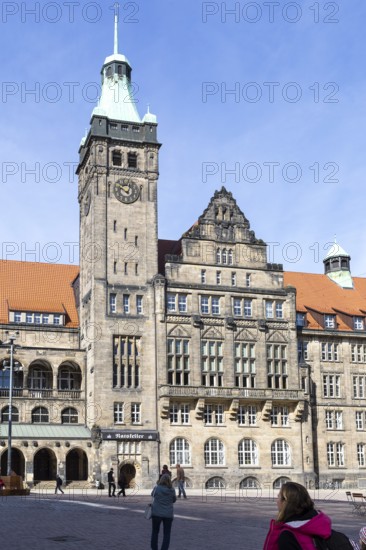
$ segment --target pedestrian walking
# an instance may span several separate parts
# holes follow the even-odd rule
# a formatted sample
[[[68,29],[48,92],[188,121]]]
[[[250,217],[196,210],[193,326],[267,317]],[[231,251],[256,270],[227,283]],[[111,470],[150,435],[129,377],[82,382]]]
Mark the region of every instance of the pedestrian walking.
[[[187,498],[184,485],[185,483],[185,475],[184,470],[181,466],[180,464],[176,464],[176,477],[178,485],[178,498],[182,498],[181,497],[182,494],[185,499]]]
[[[120,489],[120,490],[117,495],[119,497],[122,493],[123,497],[126,497],[125,490],[127,483],[126,477],[122,469],[121,468],[118,481],[118,485]]]
[[[56,495],[58,490],[63,494],[64,494],[64,490],[63,492],[62,487],[63,481],[59,474],[57,474],[56,478],[56,482],[55,493]]]
[[[111,497],[115,497],[116,485],[115,483],[114,472],[113,468],[111,468],[107,475],[108,483],[108,496]]]
[[[158,537],[161,523],[163,523],[163,538],[161,550],[168,550],[170,542],[171,531],[174,514],[173,505],[176,500],[176,496],[175,491],[172,486],[170,475],[164,473],[160,478],[156,486],[151,493],[153,497],[152,508],[152,523],[151,546],[151,550],[158,550]]]

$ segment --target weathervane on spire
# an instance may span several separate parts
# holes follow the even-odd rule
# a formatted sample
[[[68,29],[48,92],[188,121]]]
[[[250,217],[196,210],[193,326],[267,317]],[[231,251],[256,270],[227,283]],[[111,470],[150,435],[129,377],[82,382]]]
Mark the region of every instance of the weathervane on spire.
[[[118,32],[119,14],[119,10],[120,6],[119,2],[115,2],[114,6],[113,7],[115,12],[114,23],[114,54],[118,54]]]

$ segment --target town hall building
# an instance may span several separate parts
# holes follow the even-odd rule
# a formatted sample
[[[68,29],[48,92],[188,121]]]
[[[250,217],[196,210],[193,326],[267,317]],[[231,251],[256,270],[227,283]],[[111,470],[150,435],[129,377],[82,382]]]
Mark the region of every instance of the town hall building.
[[[148,112],[141,118],[132,99],[130,62],[118,50],[116,39],[114,53],[103,63],[101,99],[92,112],[89,132],[79,145],[78,194],[80,209],[80,266],[0,260],[0,339],[6,344],[0,348],[0,463],[2,476],[7,470],[10,413],[12,433],[11,468],[29,484],[54,480],[57,472],[69,482],[105,482],[108,469],[123,470],[131,485],[147,488],[153,486],[164,463],[173,471],[177,462],[184,467],[188,485],[195,488],[256,489],[277,487],[290,478],[311,488],[321,485],[356,486],[366,475],[366,279],[352,277],[349,255],[336,242],[324,259],[324,274],[284,272],[282,265],[267,262],[267,244],[257,236],[231,192],[223,187],[214,193],[197,221],[187,219],[187,230],[178,240],[161,240],[158,235],[159,142],[156,116]],[[127,94],[131,93],[131,101],[115,101]]]

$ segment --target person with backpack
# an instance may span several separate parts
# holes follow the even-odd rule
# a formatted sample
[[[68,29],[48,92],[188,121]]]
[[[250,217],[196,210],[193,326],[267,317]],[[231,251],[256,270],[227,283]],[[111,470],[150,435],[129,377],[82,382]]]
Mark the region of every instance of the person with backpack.
[[[292,482],[286,482],[280,489],[277,499],[278,514],[276,520],[272,520],[264,545],[263,550],[312,550],[316,549],[327,550],[341,550],[352,549],[352,545],[347,537],[341,533],[332,530],[331,519],[325,514],[315,509],[314,503],[305,487],[298,483]]]

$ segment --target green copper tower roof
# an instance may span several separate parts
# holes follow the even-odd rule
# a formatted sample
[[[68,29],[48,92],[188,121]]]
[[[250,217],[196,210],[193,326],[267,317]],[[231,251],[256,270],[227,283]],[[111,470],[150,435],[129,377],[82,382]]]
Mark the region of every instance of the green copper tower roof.
[[[157,124],[156,116],[149,112],[141,119],[136,106],[136,92],[135,87],[131,80],[132,68],[127,58],[122,54],[118,53],[118,13],[116,12],[115,17],[114,40],[114,53],[106,58],[101,71],[102,79],[102,87],[98,105],[93,109],[92,116],[106,117],[111,120],[116,121],[138,123],[148,122]]]

